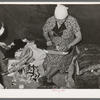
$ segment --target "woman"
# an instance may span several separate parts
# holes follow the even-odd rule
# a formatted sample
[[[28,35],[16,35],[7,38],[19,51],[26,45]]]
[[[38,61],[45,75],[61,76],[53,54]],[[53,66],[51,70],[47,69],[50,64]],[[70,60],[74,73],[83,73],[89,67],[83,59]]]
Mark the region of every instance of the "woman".
[[[72,52],[71,50],[70,54],[64,56],[62,55],[47,55],[46,61],[44,62],[44,66],[45,68],[49,67],[50,69],[50,70],[45,76],[40,78],[40,81],[43,86],[44,84],[49,82],[51,78],[59,72],[59,71],[63,73],[64,72],[67,70],[68,70],[70,64],[72,60],[74,51],[76,49],[74,49],[77,44],[78,43],[79,43],[82,38],[80,28],[76,19],[73,17],[69,15],[68,14],[68,7],[67,7],[63,5],[57,5],[57,7],[55,9],[54,16],[53,16],[49,18],[48,19],[45,24],[43,28],[43,35],[45,38],[47,42],[48,49],[54,49],[60,51],[66,52],[67,50],[72,49]],[[70,71],[69,74],[70,76]]]

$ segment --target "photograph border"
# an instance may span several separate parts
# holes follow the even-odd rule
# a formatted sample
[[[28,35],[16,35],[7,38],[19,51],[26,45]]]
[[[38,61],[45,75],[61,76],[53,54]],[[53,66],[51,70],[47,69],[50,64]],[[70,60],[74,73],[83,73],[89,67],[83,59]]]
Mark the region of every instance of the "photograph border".
[[[14,89],[16,90],[9,89],[11,90],[0,90],[0,100],[7,100],[5,99],[9,100],[9,99],[11,100],[11,98],[18,100],[22,99],[21,100],[23,99],[21,98],[28,100],[31,98],[32,98],[32,100],[36,99],[34,100],[36,100],[37,97],[38,99],[39,100],[40,98],[44,100],[44,99],[48,100],[53,99],[51,100],[55,99],[53,100],[57,99],[58,100],[59,97],[60,100],[64,100],[62,99],[67,98],[67,100],[74,100],[72,99],[76,100],[80,99],[81,100],[89,100],[90,97],[90,100],[98,99],[97,100],[100,98],[100,90],[96,89],[91,90],[91,89],[86,90],[82,89],[78,89],[76,90],[72,89],[68,90],[70,89],[66,90],[62,89],[58,90],[58,89],[53,90],[55,89],[50,90],[46,89],[42,90],[35,90],[37,89],[31,90],[25,89],[24,91],[23,89],[21,90]],[[95,3],[94,0],[87,0],[89,1],[80,0],[82,1],[78,0],[61,0],[63,1],[59,0],[51,0],[53,1],[49,0],[48,1],[46,0],[41,1],[43,0],[16,0],[18,1],[14,0],[0,0],[0,4],[20,4],[22,3],[27,5],[28,4],[41,4],[42,1],[42,4],[66,4],[64,3],[69,4],[91,4],[89,5],[94,4],[100,4],[100,0],[95,0]],[[40,95],[42,92],[42,96],[38,97],[39,93]],[[24,95],[26,95],[28,94],[26,93],[31,93],[27,96]],[[19,93],[17,94],[12,94],[14,93]],[[35,94],[36,96],[34,97],[33,95]],[[91,92],[90,93],[90,94],[87,93]],[[47,96],[44,95],[48,94],[47,95]],[[29,92],[31,91],[32,93]],[[84,94],[79,94],[82,93]],[[71,96],[74,95],[73,97]]]

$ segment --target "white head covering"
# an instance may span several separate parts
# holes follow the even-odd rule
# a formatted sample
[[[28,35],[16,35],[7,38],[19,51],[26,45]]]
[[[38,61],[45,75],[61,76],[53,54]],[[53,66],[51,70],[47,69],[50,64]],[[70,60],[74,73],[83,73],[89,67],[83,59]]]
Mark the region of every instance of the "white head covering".
[[[61,19],[65,19],[68,15],[68,10],[67,12],[68,8],[69,7],[63,6],[65,5],[58,4],[56,8],[55,9],[55,13],[54,11],[55,18],[63,20]]]

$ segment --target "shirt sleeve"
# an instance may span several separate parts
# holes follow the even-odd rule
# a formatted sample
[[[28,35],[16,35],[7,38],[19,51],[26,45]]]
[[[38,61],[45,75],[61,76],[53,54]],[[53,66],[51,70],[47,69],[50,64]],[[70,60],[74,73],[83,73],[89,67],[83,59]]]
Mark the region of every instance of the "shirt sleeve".
[[[49,17],[51,18],[48,18],[44,26],[43,27],[43,32],[50,32],[52,30],[55,23],[55,21],[53,17]]]
[[[72,28],[74,33],[76,33],[80,31],[80,27],[76,19],[74,18],[73,17],[72,24]]]

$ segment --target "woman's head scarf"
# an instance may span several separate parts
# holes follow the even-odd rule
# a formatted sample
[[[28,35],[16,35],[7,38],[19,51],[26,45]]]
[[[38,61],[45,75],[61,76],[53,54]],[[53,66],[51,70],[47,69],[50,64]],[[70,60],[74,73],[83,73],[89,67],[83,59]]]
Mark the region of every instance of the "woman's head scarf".
[[[55,18],[58,19],[62,20],[66,18],[68,15],[68,7],[64,6],[65,5],[58,4],[55,9],[54,14]]]

